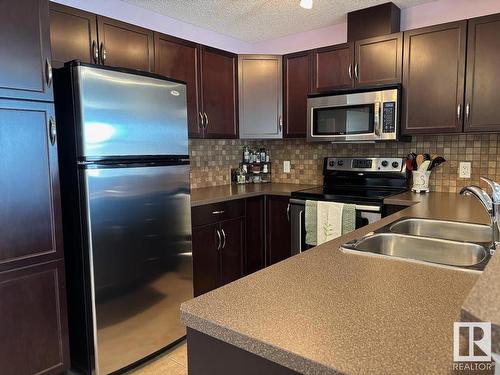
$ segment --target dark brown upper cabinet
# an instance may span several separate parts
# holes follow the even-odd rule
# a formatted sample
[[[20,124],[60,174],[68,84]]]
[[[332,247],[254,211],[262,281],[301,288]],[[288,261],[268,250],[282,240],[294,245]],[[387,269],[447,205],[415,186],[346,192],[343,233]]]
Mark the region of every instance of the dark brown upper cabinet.
[[[408,31],[404,33],[403,88],[403,105],[402,134],[443,133],[454,133],[462,131],[463,119],[463,113],[465,68],[467,25],[467,21],[460,21]]]
[[[464,117],[464,128],[466,132],[483,131],[500,131],[500,113],[497,108],[500,101],[500,76],[498,72],[500,65],[500,14],[490,16],[482,17],[469,20],[468,29],[467,61],[466,87]]]
[[[237,77],[237,55],[224,51],[205,46],[201,46],[200,54],[201,56],[201,90],[203,125],[205,138],[238,138],[238,98],[237,94],[238,90]]]
[[[1,195],[0,208],[0,271],[24,266],[45,261],[62,258],[62,243],[57,151],[57,143],[55,137],[56,126],[53,107],[51,103],[23,101],[0,100],[0,158],[2,165],[0,176]]]
[[[401,83],[402,73],[403,49],[403,33],[397,33],[386,36],[370,38],[355,42],[355,61],[354,70],[355,86],[358,87],[372,86],[376,85]],[[340,68],[345,70],[345,65]]]
[[[154,71],[154,42],[153,31],[145,29],[126,23],[101,16],[97,16],[97,20],[99,40],[99,54],[100,62],[105,65],[135,69],[152,72]]]
[[[309,51],[304,51],[283,56],[283,136],[291,138],[298,137],[305,137],[307,130],[307,97],[311,88],[311,57]]]
[[[198,46],[194,43],[155,32],[155,72],[165,76],[184,81],[187,83],[187,100],[188,122],[189,138],[200,138],[203,136],[202,117],[199,102],[199,61]]]
[[[341,89],[345,89],[354,87],[354,43],[346,43],[344,44],[336,45],[318,49],[313,51],[313,78],[312,91],[317,93]]]
[[[49,22],[48,0],[16,0],[14,5],[2,6],[0,16],[0,71],[0,97],[53,101],[51,56],[50,47]]]
[[[77,60],[88,63],[98,63],[99,56],[98,51],[97,26],[96,22],[97,18],[95,14],[90,13],[51,2],[50,5],[50,35],[52,50],[52,61],[55,68],[62,67],[66,61]]]

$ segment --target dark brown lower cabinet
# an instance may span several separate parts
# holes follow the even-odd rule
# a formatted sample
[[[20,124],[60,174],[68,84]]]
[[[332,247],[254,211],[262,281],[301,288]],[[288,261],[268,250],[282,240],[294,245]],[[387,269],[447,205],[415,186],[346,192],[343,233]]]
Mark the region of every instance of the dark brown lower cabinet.
[[[244,201],[232,201],[196,207],[192,209],[193,222],[192,235],[193,261],[193,277],[194,295],[198,296],[235,280],[243,276],[244,263],[245,235]]]
[[[264,268],[265,264],[265,199],[262,195],[257,197],[253,197],[245,199],[246,207],[246,214],[245,221],[246,237],[245,242],[246,246],[245,257],[245,275],[250,274]]]
[[[287,258],[291,256],[291,229],[289,213],[289,197],[281,196],[275,196],[271,195],[267,196],[266,221],[266,237],[267,241],[266,252],[266,265],[271,265]]]
[[[1,375],[59,374],[68,368],[69,362],[67,335],[66,306],[64,278],[64,262],[60,260],[24,268],[0,273],[0,354]]]

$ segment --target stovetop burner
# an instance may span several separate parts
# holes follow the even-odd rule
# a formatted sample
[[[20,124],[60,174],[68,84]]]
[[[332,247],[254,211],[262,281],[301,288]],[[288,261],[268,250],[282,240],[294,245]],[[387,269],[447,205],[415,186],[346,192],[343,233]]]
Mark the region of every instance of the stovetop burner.
[[[362,203],[383,204],[384,198],[401,193],[407,190],[407,178],[404,160],[399,158],[325,158],[323,172],[325,185],[314,188],[293,192],[291,197],[298,199],[325,200],[358,204]]]

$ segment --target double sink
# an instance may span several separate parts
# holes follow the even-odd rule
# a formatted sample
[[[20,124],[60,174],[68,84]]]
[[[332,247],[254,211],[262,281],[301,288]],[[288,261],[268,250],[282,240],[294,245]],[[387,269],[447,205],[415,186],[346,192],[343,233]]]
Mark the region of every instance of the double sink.
[[[484,225],[450,221],[415,218],[404,218],[386,226],[367,236],[347,243],[342,246],[343,250],[360,251],[395,257],[405,258],[451,266],[483,270],[490,257],[487,247],[492,241],[492,230],[490,226]]]

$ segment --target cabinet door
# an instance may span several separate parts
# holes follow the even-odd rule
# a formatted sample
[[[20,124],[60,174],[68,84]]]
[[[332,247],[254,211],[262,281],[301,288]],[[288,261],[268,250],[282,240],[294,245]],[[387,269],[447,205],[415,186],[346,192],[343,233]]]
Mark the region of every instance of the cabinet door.
[[[50,130],[55,131],[54,110],[50,103],[0,100],[0,223],[0,271],[62,257],[59,182],[56,144],[50,142]]]
[[[237,55],[203,46],[201,48],[201,74],[203,111],[206,115],[205,120],[205,137],[212,138],[238,138],[237,107],[238,109],[237,96]]]
[[[350,88],[354,87],[354,43],[346,43],[344,44],[336,45],[318,49],[313,51],[313,92],[322,92],[340,89]]]
[[[467,54],[467,67],[465,111],[465,131],[500,131],[500,114],[497,103],[500,103],[500,75],[497,73],[500,66],[500,15],[496,15],[477,18],[469,20]]]
[[[219,236],[217,232],[219,228],[219,224],[209,224],[211,225],[192,227],[193,270],[194,297],[198,296],[219,287],[219,269],[218,250],[220,246]]]
[[[1,298],[0,307],[0,330],[1,334],[0,345],[0,366],[2,375],[37,374],[60,374],[69,367],[66,307],[64,279],[64,266],[63,261],[57,261],[13,271],[0,273],[0,294]]]
[[[244,241],[244,218],[241,217],[227,221],[221,223],[220,229],[222,237],[222,241],[220,251],[220,276],[219,280],[221,286],[238,279],[243,276],[243,263]]]
[[[153,72],[154,70],[154,48],[153,31],[145,29],[109,18],[97,16],[98,32],[100,46],[99,55],[102,64],[117,67],[121,67]]]
[[[201,110],[199,103],[199,87],[198,72],[199,68],[198,57],[198,48],[196,44],[191,42],[161,34],[155,32],[155,72],[165,76],[184,81],[187,83],[187,100],[188,122],[189,138],[201,138],[203,135],[202,123],[200,118]]]
[[[3,1],[0,14],[0,68],[0,97],[41,100],[48,101],[53,101],[50,55],[50,46],[48,0],[17,0],[15,1]]]
[[[239,114],[240,138],[261,139],[278,138],[282,138],[282,77],[281,56],[269,55],[239,55],[238,71],[239,77]]]
[[[291,256],[291,229],[289,213],[289,198],[281,196],[267,196],[267,240],[266,255],[267,265],[271,265]]]
[[[78,60],[89,63],[98,63],[97,27],[96,22],[96,15],[73,8],[50,2],[50,35],[52,54],[52,61],[55,68],[62,67],[64,63],[73,60]]]
[[[462,128],[464,91],[466,37],[467,21],[456,22],[409,31],[404,33],[403,87],[403,116],[402,121],[404,134],[435,133],[447,133],[460,132]]]
[[[386,36],[371,38],[355,42],[355,68],[354,70],[356,87],[373,86],[373,85],[401,83],[402,73],[403,39],[403,33],[397,33]]]
[[[246,201],[245,232],[245,274],[249,274],[262,269],[265,265],[265,203],[263,195],[262,196],[247,198]]]
[[[310,53],[307,51],[306,51],[283,56],[283,111],[284,137],[305,137],[307,132],[307,96],[310,90],[311,80]]]

